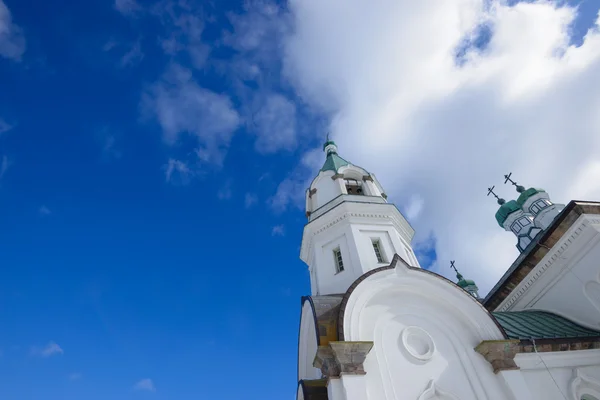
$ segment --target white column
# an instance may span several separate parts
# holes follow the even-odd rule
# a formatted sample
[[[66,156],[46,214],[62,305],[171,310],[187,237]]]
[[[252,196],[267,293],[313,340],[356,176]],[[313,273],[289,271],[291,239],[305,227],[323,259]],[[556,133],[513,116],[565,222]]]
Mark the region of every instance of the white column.
[[[366,375],[346,374],[342,373],[340,378],[343,388],[345,395],[345,400],[367,400],[366,381]]]
[[[328,382],[327,388],[328,396],[328,400],[346,400],[342,382],[340,378],[330,378]]]
[[[503,380],[512,396],[514,400],[530,400],[534,398],[531,394],[527,385],[520,370],[505,370],[497,372],[497,375]]]

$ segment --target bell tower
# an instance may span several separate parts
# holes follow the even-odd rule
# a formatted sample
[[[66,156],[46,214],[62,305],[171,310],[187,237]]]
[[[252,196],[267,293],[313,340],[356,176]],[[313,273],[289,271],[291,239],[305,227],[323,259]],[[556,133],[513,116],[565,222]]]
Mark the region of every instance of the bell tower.
[[[344,293],[352,283],[366,272],[389,264],[396,253],[412,266],[420,267],[410,244],[414,235],[414,230],[395,205],[387,202],[387,197],[383,188],[373,173],[351,163],[340,156],[335,142],[328,140],[323,147],[325,158],[323,166],[306,191],[306,214],[308,221],[304,228],[300,258],[309,266],[312,295],[323,295]]]

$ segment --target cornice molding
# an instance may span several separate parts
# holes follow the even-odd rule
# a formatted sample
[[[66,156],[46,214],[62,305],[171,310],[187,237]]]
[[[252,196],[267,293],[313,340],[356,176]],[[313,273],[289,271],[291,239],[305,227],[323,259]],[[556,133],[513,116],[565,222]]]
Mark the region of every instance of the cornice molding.
[[[376,213],[372,212],[368,212],[346,211],[333,218],[316,228],[312,228],[308,224],[305,228],[301,249],[301,259],[306,260],[308,256],[312,253],[313,245],[313,238],[328,229],[349,218],[367,218],[391,221],[393,225],[403,237],[407,243],[411,243],[414,232],[407,221],[403,221],[394,214],[397,213],[401,216],[403,216],[397,208],[393,207],[396,212],[386,213],[380,212]],[[381,205],[389,206],[389,203],[382,203]],[[362,203],[347,203],[350,204],[364,204]],[[404,225],[408,225],[409,229]],[[368,205],[373,206],[373,204]]]

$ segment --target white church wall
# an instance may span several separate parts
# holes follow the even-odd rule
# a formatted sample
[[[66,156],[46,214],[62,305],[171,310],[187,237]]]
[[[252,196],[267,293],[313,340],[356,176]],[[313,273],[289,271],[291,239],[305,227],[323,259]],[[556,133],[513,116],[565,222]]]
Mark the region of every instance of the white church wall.
[[[398,233],[394,226],[390,222],[379,224],[353,224],[352,228],[362,267],[363,273],[375,268],[381,267],[389,264],[396,253],[411,265],[419,267],[418,263],[410,245],[405,242]],[[382,263],[378,263],[373,246],[373,241],[379,240],[384,258]]]
[[[305,301],[302,308],[299,337],[298,380],[306,379],[308,380],[320,378],[321,374],[320,370],[312,366],[318,347],[316,335],[316,327],[314,321],[314,316],[311,305],[309,301]]]
[[[583,215],[554,247],[500,305],[497,310],[508,311],[517,311],[531,309],[543,310],[555,313],[592,329],[600,329],[600,265],[598,261],[600,257],[600,216]]]
[[[310,189],[316,189],[316,192],[312,196],[313,198],[312,203],[312,209],[308,211],[314,211],[321,207],[330,201],[343,194],[342,184],[340,180],[333,180],[332,177],[334,175],[333,171],[326,171],[320,173],[318,177],[313,182]]]
[[[348,224],[340,224],[330,229],[326,235],[322,235],[315,240],[314,248],[315,254],[315,260],[317,280],[317,293],[320,295],[344,293],[349,286],[353,283],[355,279],[361,275],[361,267],[351,228]],[[343,271],[338,272],[334,255],[336,249],[340,250],[343,262]]]
[[[592,395],[600,389],[600,350],[579,350],[562,352],[517,354],[515,361],[520,368],[519,372],[521,373],[531,395],[531,400],[580,400],[584,394]]]

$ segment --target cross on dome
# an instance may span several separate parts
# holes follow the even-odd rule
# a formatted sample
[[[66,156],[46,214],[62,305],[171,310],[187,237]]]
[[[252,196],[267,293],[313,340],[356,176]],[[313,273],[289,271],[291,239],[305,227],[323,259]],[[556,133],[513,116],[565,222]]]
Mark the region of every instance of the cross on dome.
[[[499,205],[502,205],[506,203],[506,201],[502,198],[501,198],[493,191],[495,188],[495,186],[490,187],[492,188],[488,188],[488,192],[487,196],[489,196],[491,194],[496,198]]]
[[[516,187],[517,192],[522,193],[525,191],[525,187],[522,186],[517,184],[517,182],[511,179],[512,173],[511,171],[508,175],[504,175],[505,180],[505,184],[509,182]]]

